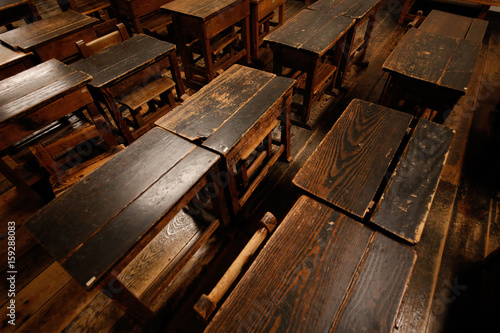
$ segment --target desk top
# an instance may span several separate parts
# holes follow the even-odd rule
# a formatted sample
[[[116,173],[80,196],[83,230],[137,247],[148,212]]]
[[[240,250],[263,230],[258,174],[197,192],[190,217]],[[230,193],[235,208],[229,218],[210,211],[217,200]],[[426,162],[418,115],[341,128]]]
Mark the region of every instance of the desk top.
[[[52,59],[1,81],[0,82],[0,122],[2,123],[22,115],[30,111],[36,110],[66,95],[83,87],[92,80],[91,76],[76,70],[68,66],[57,60]]]
[[[203,88],[184,103],[158,120],[155,124],[192,141],[202,140],[204,146],[225,156],[242,139],[251,128],[255,126],[266,113],[294,84],[294,80],[241,65],[234,65]]]
[[[318,11],[326,12],[335,15],[341,15],[352,18],[357,19],[361,19],[376,6],[380,3],[381,0],[319,0],[313,4],[308,7],[308,9]]]
[[[355,23],[354,19],[342,16],[333,16],[327,13],[310,10],[303,10],[291,19],[286,21],[284,25],[272,32],[264,38],[265,41],[290,47],[296,49],[307,51],[321,56],[337,42]]]
[[[0,0],[0,11],[6,10],[11,8],[26,4],[33,0]]]
[[[412,249],[385,236],[310,198],[303,196],[297,202],[272,235],[253,263],[208,325],[206,332],[286,332],[360,332],[365,331],[390,332],[394,326],[396,318],[416,257]]]
[[[403,38],[385,62],[383,66],[384,70],[396,73],[408,77],[455,90],[462,94],[466,92],[469,81],[472,75],[481,46],[480,42],[463,39],[452,38],[430,33],[420,29],[411,29]]]
[[[431,33],[453,38],[465,39],[481,43],[486,31],[489,22],[487,21],[449,13],[436,10],[432,10],[431,12],[420,26],[418,29]]]
[[[218,155],[210,152],[160,128],[153,128],[129,146],[40,210],[25,225],[46,250],[82,285],[90,288],[124,256],[151,228],[155,226],[218,161]]]
[[[119,81],[133,73],[137,72],[147,67],[158,60],[167,56],[169,52],[175,50],[175,45],[144,34],[139,34],[129,39],[114,45],[103,50],[94,55],[71,64],[72,67],[88,74],[92,76],[94,79],[91,85],[98,88],[111,85]]]
[[[415,129],[411,131],[411,139],[407,133],[413,116],[384,107],[359,100],[353,100],[312,155],[293,179],[293,183],[314,196],[318,197],[343,210],[363,219],[370,208],[377,193],[381,191],[390,165],[397,164],[380,200],[377,204],[372,222],[386,229],[390,232],[412,243],[418,242],[442,171],[453,136],[453,130],[441,125],[420,119]],[[403,149],[403,153],[399,156],[398,151]]]
[[[0,69],[2,69],[10,65],[24,60],[32,56],[34,54],[30,53],[26,53],[19,51],[14,51],[0,44]]]
[[[91,17],[69,10],[43,20],[37,21],[27,25],[0,34],[0,41],[12,48],[22,50],[26,52],[31,51],[43,45],[66,36],[85,29],[100,21],[96,18]]]
[[[225,11],[233,6],[242,2],[248,2],[249,5],[249,0],[184,0],[180,1],[174,1],[164,5],[161,8],[170,12],[172,12],[186,15],[201,19],[205,21],[210,19],[216,16],[220,13]]]

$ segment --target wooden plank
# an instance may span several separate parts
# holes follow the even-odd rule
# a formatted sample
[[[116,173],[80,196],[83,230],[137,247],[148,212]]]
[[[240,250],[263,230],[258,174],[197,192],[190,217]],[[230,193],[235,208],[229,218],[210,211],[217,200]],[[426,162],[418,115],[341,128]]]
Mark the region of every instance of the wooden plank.
[[[56,259],[61,260],[104,226],[168,171],[173,166],[193,149],[194,145],[160,129],[153,129],[137,140],[126,149],[116,154],[112,160],[93,172],[62,195],[55,199],[34,215],[25,225]],[[165,154],[165,147],[169,147],[169,154]],[[66,221],[73,221],[70,225]]]
[[[177,107],[156,122],[157,125],[192,141],[209,138],[212,134],[218,130],[220,126],[244,105],[269,82],[275,77],[275,75],[240,65],[233,65],[233,66],[181,105]]]
[[[416,259],[416,253],[409,247],[401,244],[381,234],[377,233],[366,252],[362,264],[358,268],[356,281],[351,284],[349,293],[344,300],[343,310],[329,332],[364,332],[368,331],[387,332],[393,331],[398,311]]]
[[[325,12],[335,16],[341,15],[350,9],[353,5],[360,1],[338,0],[319,0],[308,6],[308,9],[318,11]]]
[[[14,51],[2,45],[0,45],[0,69],[3,69],[16,63],[24,61],[30,58],[33,54],[31,53],[26,53],[18,51]]]
[[[292,48],[304,50],[320,55],[322,55],[336,43],[347,31],[355,22],[353,19],[341,16],[336,17],[326,13],[309,10],[304,10],[264,38],[266,42],[288,46]]]
[[[36,107],[40,108],[54,101],[67,94],[85,86],[92,79],[89,75],[79,72],[57,60],[53,59],[17,74],[4,80],[0,81],[0,91],[2,91],[0,98],[0,122],[3,123],[17,115],[21,117],[23,112],[26,112]]]
[[[211,149],[223,155],[230,151],[239,141],[247,136],[247,132],[258,123],[259,119],[278,102],[281,102],[282,98],[288,90],[292,88],[294,80],[283,77],[275,77],[264,86],[243,106],[230,118],[211,136],[203,143],[203,147]]]
[[[193,187],[218,160],[219,156],[201,148],[195,148],[191,153],[187,155],[132,202],[100,230],[86,241],[72,254],[61,265],[79,282],[83,285],[89,285],[93,280],[98,279],[105,273],[151,228]]]
[[[16,326],[20,326],[36,313],[39,309],[65,285],[69,282],[71,278],[58,263],[54,262],[23,289],[18,291],[15,298],[16,304]],[[9,311],[5,305],[0,311],[1,318],[8,318],[7,314]],[[7,322],[8,319],[4,319],[0,327],[2,329],[6,329],[10,326]]]
[[[386,70],[407,76],[408,77],[432,83],[437,84],[443,75],[457,45],[457,39],[431,34],[419,29],[411,29],[402,39],[396,48],[383,65],[384,70]]]
[[[484,20],[474,19],[474,20],[469,30],[465,39],[472,41],[474,41],[480,43],[482,42],[486,32],[489,22]]]
[[[175,45],[167,42],[161,41],[150,36],[139,34],[129,39],[105,49],[90,57],[81,60],[72,64],[71,66],[90,75],[94,78],[91,85],[95,87],[101,87],[110,85],[146,67],[156,61],[167,56],[169,52],[175,50]]]
[[[401,142],[412,119],[410,115],[359,100],[353,100],[316,150],[293,179],[293,183],[308,192],[342,209],[360,217],[364,216]]]
[[[466,91],[469,82],[478,57],[481,46],[481,44],[467,40],[459,40],[452,57],[449,62],[444,73],[437,83],[439,85],[457,90]]]
[[[363,18],[381,2],[381,0],[358,0],[345,12],[342,14],[345,16],[359,20]]]
[[[474,20],[473,18],[468,17],[445,12],[433,9],[430,13],[425,19],[418,29],[431,33],[449,37],[461,39],[465,39],[470,28]]]
[[[282,331],[286,330],[314,332],[326,332],[331,326],[335,315],[339,310],[350,282],[372,236],[370,229],[307,197],[302,196],[272,236],[247,272],[224,303],[207,328],[206,332],[235,331],[239,330],[255,332]]]
[[[444,126],[421,119],[418,124],[413,135],[388,183],[383,195],[378,204],[373,215],[372,222],[392,233],[414,244],[419,241],[425,224],[448,152],[454,134],[452,130]]]

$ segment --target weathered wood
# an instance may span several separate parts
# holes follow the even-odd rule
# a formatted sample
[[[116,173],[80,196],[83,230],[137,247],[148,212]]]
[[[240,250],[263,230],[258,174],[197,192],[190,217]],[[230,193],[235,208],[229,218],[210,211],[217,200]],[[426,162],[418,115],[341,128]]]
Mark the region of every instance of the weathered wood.
[[[413,135],[388,183],[383,195],[376,208],[371,221],[394,234],[414,244],[419,241],[428,215],[453,136],[453,130],[443,126],[421,119],[418,124]]]
[[[333,15],[341,15],[357,19],[361,19],[375,7],[380,3],[380,0],[356,0],[352,1],[346,0],[319,0],[313,4],[308,7],[308,9],[325,12],[329,13]]]
[[[220,13],[223,12],[229,8],[235,6],[241,2],[245,2],[245,0],[221,0],[217,1],[205,0],[195,1],[172,2],[164,5],[162,8],[168,11],[176,12],[180,12],[187,15],[191,16],[200,17],[205,21],[210,19],[216,16]]]
[[[366,251],[353,282],[350,286],[350,290],[344,301],[341,313],[337,315],[336,321],[329,332],[358,332],[375,330],[381,332],[393,332],[398,311],[416,259],[414,250],[395,241],[377,232]]]
[[[234,331],[238,329],[255,332],[275,329],[284,332],[287,328],[296,331],[326,331],[331,327],[336,313],[340,310],[344,296],[372,235],[368,228],[313,200],[302,196],[274,233],[250,268],[224,303],[207,328],[207,332]]]
[[[488,23],[487,21],[472,18],[436,10],[432,10],[431,12],[419,27],[418,29],[431,33],[453,38],[473,40],[474,41],[481,42],[486,30]]]
[[[7,26],[8,30],[12,28],[11,24],[16,21],[24,19],[27,22],[32,22],[41,19],[33,0],[0,0],[0,26]]]
[[[3,79],[18,73],[30,67],[31,67],[31,58],[33,54],[30,52],[26,53],[19,51],[14,51],[0,44],[0,80],[4,80]]]
[[[347,108],[316,150],[293,179],[293,183],[308,192],[342,209],[359,217],[363,218],[380,185],[385,174],[410,124],[412,116],[359,100],[354,100]]]
[[[402,75],[406,77],[415,79],[451,89],[463,94],[466,90],[476,61],[479,53],[480,44],[476,42],[453,38],[432,34],[420,29],[411,29],[403,38],[396,48],[383,65],[384,70]]]
[[[43,20],[32,23],[4,33],[0,35],[0,40],[13,49],[28,52],[32,51],[37,53],[44,48],[50,48],[51,52],[44,52],[44,54],[39,54],[40,58],[44,61],[54,58],[62,60],[79,53],[74,43],[83,38],[88,42],[95,34],[90,28],[98,22],[98,19],[89,17],[85,15],[71,11],[67,11]],[[66,49],[57,48],[57,43],[62,43],[63,39]]]

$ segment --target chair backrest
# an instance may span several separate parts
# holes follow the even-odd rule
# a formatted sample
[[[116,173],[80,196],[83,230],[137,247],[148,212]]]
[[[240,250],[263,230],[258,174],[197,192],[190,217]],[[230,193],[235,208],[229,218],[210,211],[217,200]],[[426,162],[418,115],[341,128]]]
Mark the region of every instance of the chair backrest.
[[[130,38],[129,34],[122,22],[116,25],[117,30],[96,39],[90,42],[86,43],[82,40],[76,42],[77,47],[84,58],[86,58],[108,47]]]

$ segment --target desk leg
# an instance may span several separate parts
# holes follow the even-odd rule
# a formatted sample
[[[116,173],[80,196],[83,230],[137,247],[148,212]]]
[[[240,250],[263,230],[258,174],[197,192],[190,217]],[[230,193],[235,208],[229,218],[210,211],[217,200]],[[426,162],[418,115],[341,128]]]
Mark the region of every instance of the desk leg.
[[[178,99],[180,99],[182,95],[186,94],[185,93],[185,89],[180,72],[179,66],[178,66],[176,53],[177,52],[173,51],[169,53],[170,65],[170,71],[175,83],[176,83],[176,90]]]
[[[232,207],[233,214],[236,215],[239,211],[241,207],[239,201],[237,188],[236,181],[236,176],[233,170],[232,166],[229,166],[226,161],[226,165],[228,176],[228,190]]]
[[[118,143],[112,133],[112,131],[108,124],[103,117],[99,112],[94,102],[90,102],[86,107],[90,114],[98,130],[102,136],[108,147],[110,149],[118,145]]]
[[[354,41],[355,31],[356,25],[354,25],[347,33],[342,42],[340,42],[339,48],[337,53],[340,58],[338,64],[338,68],[336,88],[341,89],[347,69],[351,51]]]
[[[251,11],[251,20],[250,24],[251,36],[252,58],[254,59],[258,59],[259,57],[259,49],[260,45],[259,36],[259,23],[257,18],[258,6],[256,5],[252,5]]]
[[[283,111],[281,115],[282,128],[281,129],[281,141],[283,145],[284,143],[285,149],[280,159],[290,162],[291,146],[290,120],[291,114],[291,107],[293,92],[292,88],[283,98],[283,102],[282,107]]]
[[[132,143],[134,140],[134,138],[128,127],[128,126],[123,117],[115,100],[108,91],[104,91],[103,96],[111,114],[118,128],[126,140],[128,144]]]
[[[404,2],[401,14],[400,13],[399,24],[403,24],[408,14],[410,8],[410,4],[411,0],[404,0]]]
[[[215,68],[213,61],[212,52],[210,41],[206,36],[205,30],[204,32],[204,37],[202,43],[202,49],[205,65],[205,69],[207,77],[207,82],[211,82],[215,77],[215,72],[214,68]]]
[[[214,208],[220,216],[221,220],[225,226],[229,225],[230,221],[230,216],[228,208],[226,203],[224,189],[228,184],[224,182],[222,178],[222,174],[218,167],[214,167],[212,171],[209,175],[209,181],[214,184],[215,195],[211,197]]]
[[[101,284],[103,288],[103,293],[110,298],[114,300],[125,307],[129,312],[142,322],[146,322],[153,318],[154,314],[149,307],[148,307],[133,294],[112,272],[109,275],[105,277]]]
[[[280,26],[284,24],[285,16],[285,4],[284,4],[279,7],[279,15],[278,26]]]
[[[273,49],[273,73],[279,76],[282,76],[283,69],[282,62],[282,51],[280,47],[276,47],[274,48]]]
[[[250,27],[250,18],[247,16],[243,21],[242,31],[243,37],[243,41],[245,46],[246,52],[246,57],[245,59],[247,64],[251,62],[251,48]],[[258,43],[258,35],[257,37],[257,45]]]
[[[379,5],[378,4],[370,14],[369,19],[367,24],[367,28],[365,32],[363,45],[361,47],[361,54],[359,57],[358,62],[360,65],[362,62],[364,66],[365,66],[369,65],[367,63],[363,63],[370,40],[374,29],[377,15],[379,11]]]
[[[307,71],[305,90],[304,94],[303,111],[301,120],[304,124],[308,125],[310,114],[314,98],[314,83],[317,73],[318,68],[320,64],[320,58],[316,57],[317,58],[311,61],[309,67]]]

